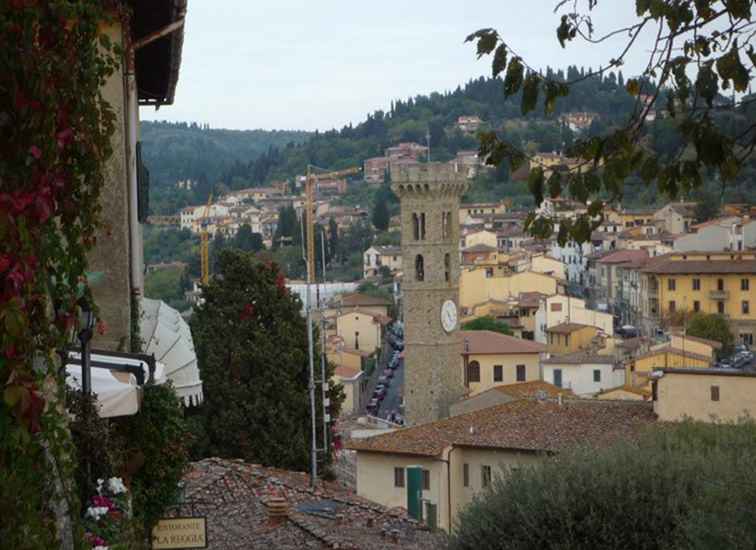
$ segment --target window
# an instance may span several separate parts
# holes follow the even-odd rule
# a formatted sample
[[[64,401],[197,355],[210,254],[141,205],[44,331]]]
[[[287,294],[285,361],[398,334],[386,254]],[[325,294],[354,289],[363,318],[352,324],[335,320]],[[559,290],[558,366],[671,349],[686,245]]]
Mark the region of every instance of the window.
[[[481,470],[481,483],[483,488],[490,486],[491,482],[491,465],[482,465]]]
[[[721,301],[720,301],[718,302],[717,303],[717,309],[719,314],[725,314],[725,303]]]
[[[470,465],[466,463],[464,464],[463,465],[463,486],[465,487],[469,487],[470,485],[469,466]]]
[[[711,401],[719,401],[720,397],[719,386],[711,386],[710,390],[711,396]]]
[[[450,254],[446,253],[444,257],[445,279],[446,282],[450,281],[450,268],[451,270],[450,261]]]
[[[754,342],[753,334],[751,333],[741,333],[740,336],[742,343],[748,346],[752,346]]]
[[[692,281],[692,289],[695,291],[700,291],[700,279],[696,278],[695,277]]]
[[[554,303],[550,304],[550,311],[554,312],[558,312],[562,311],[562,304],[560,303]]]
[[[720,278],[720,279],[717,280],[717,290],[720,291],[724,291],[724,280]]]
[[[598,369],[594,369],[593,372],[593,381],[599,383],[601,382],[601,371]]]
[[[676,280],[671,278],[669,279],[668,280],[668,290],[671,291],[675,291],[676,289]]]
[[[424,281],[424,260],[422,255],[417,255],[415,261],[416,281]]]
[[[480,364],[476,361],[471,361],[468,366],[468,382],[480,382]]]
[[[693,302],[693,311],[696,312],[700,312],[700,301],[697,300]]]
[[[405,487],[405,472],[404,468],[400,467],[394,467],[394,487],[401,488]]]
[[[516,368],[516,381],[518,382],[522,382],[526,381],[526,366],[524,365],[517,365]]]
[[[560,369],[554,369],[553,374],[553,381],[554,385],[561,388],[562,386],[562,370]]]
[[[413,236],[414,240],[419,240],[420,238],[420,232],[419,217],[417,213],[413,213],[412,215],[413,231]]]
[[[430,489],[430,471],[426,469],[422,470],[422,483],[423,487],[422,487],[424,491],[429,491]]]
[[[670,301],[669,302],[669,306],[668,308],[669,312],[675,312],[676,310],[676,304],[674,300]]]
[[[494,270],[492,267],[488,267],[485,271],[485,277],[488,278],[492,278],[494,274]]]
[[[745,300],[743,301],[742,302],[742,313],[745,314],[749,314],[749,301]]]
[[[451,234],[451,212],[442,212],[442,235],[444,239],[448,239]]]
[[[355,333],[355,350],[359,350],[360,349],[359,344],[359,333],[357,330]]]
[[[743,279],[741,279],[741,291],[748,291],[749,289],[749,279],[745,278]]]
[[[426,217],[425,213],[421,213],[420,216],[420,240],[425,240],[426,234]]]
[[[494,365],[493,376],[493,381],[496,382],[502,382],[503,380],[503,366],[501,365]]]

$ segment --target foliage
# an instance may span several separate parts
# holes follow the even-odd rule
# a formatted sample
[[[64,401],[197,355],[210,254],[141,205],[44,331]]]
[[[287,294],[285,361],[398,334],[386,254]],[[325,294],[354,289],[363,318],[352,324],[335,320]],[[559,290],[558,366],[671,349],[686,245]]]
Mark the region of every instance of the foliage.
[[[451,545],[454,550],[468,549],[613,548],[659,549],[664,548],[750,548],[756,544],[756,525],[750,516],[756,503],[756,472],[751,466],[756,446],[756,427],[751,420],[735,424],[709,424],[688,422],[656,426],[644,433],[637,442],[624,441],[607,448],[585,447],[545,459],[543,463],[507,472],[494,481],[493,487],[477,498],[459,516]]]
[[[591,15],[599,3],[587,0],[587,13],[578,12],[578,2],[559,2],[556,11],[562,11],[556,34],[562,48],[578,37],[592,43],[600,43],[612,36],[626,34],[625,48],[605,66],[573,77],[540,72],[530,67],[508,42],[493,29],[482,29],[468,36],[467,41],[477,42],[477,57],[492,53],[492,76],[504,75],[504,96],[518,96],[523,117],[536,110],[541,98],[543,115],[558,112],[558,106],[587,80],[604,75],[621,66],[628,51],[644,47],[635,41],[647,29],[656,28],[656,41],[651,45],[648,65],[640,75],[625,82],[625,89],[633,99],[629,116],[616,128],[577,139],[565,152],[580,161],[580,170],[556,171],[546,180],[543,168],[522,147],[493,130],[481,134],[480,153],[492,165],[509,164],[514,170],[530,160],[529,188],[538,206],[546,196],[557,197],[564,194],[590,205],[586,214],[571,223],[560,223],[559,238],[561,244],[570,238],[583,243],[601,222],[601,214],[605,203],[621,200],[625,179],[635,174],[648,184],[655,184],[659,191],[672,198],[700,187],[706,173],[716,174],[723,183],[732,183],[749,160],[756,144],[756,124],[749,107],[754,98],[749,96],[730,101],[720,94],[731,89],[742,94],[747,90],[756,59],[752,42],[752,1],[684,0],[673,2],[641,0],[636,1],[637,20],[630,26],[597,36]],[[670,118],[668,150],[652,149],[646,143],[648,115],[666,116]],[[554,226],[553,220],[532,213],[525,224],[535,235],[549,236]]]
[[[145,278],[145,296],[149,298],[161,300],[165,302],[170,306],[180,311],[186,310],[188,306],[184,296],[184,270],[180,267],[167,267],[162,269],[158,269],[148,272]]]
[[[469,330],[473,331],[478,330],[487,330],[496,332],[507,335],[512,335],[512,331],[508,324],[493,317],[489,316],[483,316],[467,322],[462,325],[462,330]]]
[[[99,198],[105,179],[104,163],[112,152],[110,137],[114,130],[114,112],[101,95],[101,87],[116,66],[118,51],[101,32],[120,10],[109,2],[75,2],[52,0],[45,2],[3,2],[0,8],[0,122],[3,139],[0,152],[0,274],[3,283],[0,289],[0,383],[4,395],[0,404],[0,455],[0,539],[7,548],[58,547],[58,537],[71,535],[58,531],[52,516],[62,517],[62,504],[70,510],[77,507],[75,496],[70,493],[73,462],[70,434],[62,405],[63,379],[54,359],[54,351],[65,347],[75,323],[87,253],[93,245],[100,218]]]
[[[387,231],[390,220],[390,214],[387,201],[384,199],[378,201],[376,204],[372,214],[372,223],[377,231]]]
[[[686,327],[686,334],[690,336],[698,337],[716,341],[722,344],[722,348],[718,352],[719,357],[726,357],[732,353],[735,338],[730,329],[729,323],[723,316],[716,314],[695,313],[687,320]]]
[[[288,292],[283,275],[275,264],[256,261],[253,256],[236,250],[224,250],[219,257],[219,271],[204,291],[205,302],[195,309],[191,325],[203,381],[205,400],[202,406],[202,418],[208,454],[215,456],[236,457],[255,462],[285,468],[305,470],[309,462],[309,441],[308,362],[306,324],[301,312],[302,303]],[[328,393],[331,403],[331,415],[337,416],[343,396],[339,388],[331,386]],[[329,380],[333,368],[329,365]]]
[[[155,521],[161,517],[168,507],[176,503],[179,491],[178,484],[187,466],[191,441],[191,435],[187,428],[181,403],[169,381],[166,385],[145,385],[142,407],[139,414],[116,419],[117,430],[124,443],[124,456],[128,457],[127,470],[132,474],[131,479],[135,517],[144,523],[148,533]]]
[[[112,550],[129,550],[134,547],[133,541],[128,540],[132,531],[129,526],[131,511],[131,497],[121,478],[117,477],[99,478],[97,482],[97,493],[89,498],[84,517],[85,537],[88,543],[95,549],[100,547]]]

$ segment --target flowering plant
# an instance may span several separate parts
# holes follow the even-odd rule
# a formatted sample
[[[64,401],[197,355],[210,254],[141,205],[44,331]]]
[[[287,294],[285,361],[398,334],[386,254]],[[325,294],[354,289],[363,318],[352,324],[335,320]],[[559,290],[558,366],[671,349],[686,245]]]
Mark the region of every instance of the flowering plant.
[[[97,479],[97,494],[91,497],[84,514],[84,526],[86,530],[85,538],[94,550],[115,550],[120,547],[117,543],[121,536],[124,526],[124,520],[131,515],[131,497],[121,478],[113,477],[107,480]]]

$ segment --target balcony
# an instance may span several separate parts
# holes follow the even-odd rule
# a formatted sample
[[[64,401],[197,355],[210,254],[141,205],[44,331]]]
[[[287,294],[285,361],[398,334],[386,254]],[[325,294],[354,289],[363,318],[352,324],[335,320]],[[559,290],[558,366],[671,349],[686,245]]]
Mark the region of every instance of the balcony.
[[[712,300],[721,301],[725,301],[729,300],[729,291],[723,290],[711,290],[709,293],[709,298]]]

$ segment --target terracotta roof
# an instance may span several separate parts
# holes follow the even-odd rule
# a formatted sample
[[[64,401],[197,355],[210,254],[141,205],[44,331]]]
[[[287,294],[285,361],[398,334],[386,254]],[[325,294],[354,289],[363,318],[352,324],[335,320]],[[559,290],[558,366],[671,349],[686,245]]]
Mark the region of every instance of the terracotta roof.
[[[581,352],[553,356],[547,359],[542,361],[542,364],[574,364],[578,365],[583,364],[616,364],[614,356],[593,354],[588,354]]]
[[[613,392],[620,391],[631,393],[642,396],[645,398],[649,398],[652,394],[651,390],[644,387],[638,387],[626,384],[622,386],[609,389],[603,391],[596,395],[605,395],[609,394]]]
[[[468,252],[493,252],[497,251],[497,248],[481,243],[474,245],[463,249],[463,252],[467,253]]]
[[[633,262],[633,263],[642,261],[648,258],[648,252],[645,250],[636,250],[627,249],[623,250],[620,250],[603,257],[597,262],[603,264],[617,264],[629,262]]]
[[[340,299],[341,306],[387,306],[391,305],[390,301],[381,297],[374,296],[361,293],[351,293],[342,295]]]
[[[464,353],[465,340],[467,341],[469,351],[467,353],[476,355],[487,354],[497,355],[500,354],[518,354],[541,353],[546,351],[546,346],[540,343],[486,330],[474,331],[464,331],[459,331],[460,337],[460,347],[461,353]]]
[[[586,328],[593,328],[597,330],[597,328],[592,326],[578,323],[566,322],[547,328],[546,331],[551,333],[568,334]]]
[[[682,349],[672,347],[671,345],[663,347],[648,351],[648,352],[636,358],[636,360],[647,358],[666,353],[670,353],[682,356],[685,358],[696,359],[704,361],[711,362],[711,357],[695,353],[688,350],[683,351]]]
[[[717,341],[695,336],[690,335],[686,334],[684,335],[680,332],[675,332],[674,335],[681,337],[685,339],[704,344],[711,346],[713,348],[718,350],[722,348],[722,343]]]
[[[341,312],[339,316],[340,317],[357,314],[372,317],[374,321],[382,325],[386,325],[391,322],[391,318],[387,316],[383,315],[376,314],[372,312],[358,308]]]
[[[756,377],[756,371],[748,369],[722,368],[664,368],[656,370],[668,374],[684,374],[697,375],[720,376],[731,376]]]
[[[372,246],[379,254],[389,256],[400,256],[402,252],[401,247],[397,246]]]
[[[588,442],[599,445],[608,443],[621,438],[634,437],[642,428],[655,422],[656,417],[648,403],[583,400],[566,401],[561,405],[554,401],[519,400],[426,424],[398,430],[394,432],[348,442],[347,447],[354,450],[427,456],[439,456],[446,448],[454,445],[539,452],[557,452],[576,445]]]
[[[359,548],[363,550],[384,550],[387,545],[414,550],[429,550],[446,547],[448,543],[446,534],[439,530],[430,530],[409,517],[403,508],[387,508],[356,495],[353,489],[344,488],[340,483],[319,481],[314,489],[309,486],[309,476],[305,473],[266,467],[237,460],[210,458],[190,464],[183,478],[186,500],[167,515],[177,517],[196,515],[207,516],[208,539],[213,550],[235,550],[241,548],[266,548],[274,550],[293,550],[331,548]],[[284,521],[273,522],[266,505],[270,497],[282,497],[288,513]],[[397,537],[398,544],[391,544],[387,533]]]
[[[696,205],[698,203],[692,202],[677,202],[673,203],[669,203],[668,206],[677,213],[685,217],[692,217],[695,215]]]
[[[541,299],[548,297],[548,295],[540,292],[535,291],[533,292],[521,292],[518,297],[518,305],[521,307],[532,308],[536,308],[540,306]]]
[[[513,397],[522,399],[529,398],[537,398],[539,392],[545,392],[548,397],[555,398],[560,395],[567,396],[574,396],[572,390],[558,387],[550,383],[539,380],[537,381],[524,382],[497,386],[487,391],[496,391]]]
[[[719,259],[717,260],[676,260],[667,256],[663,261],[659,261],[646,266],[643,271],[647,273],[663,274],[756,274],[756,260]]]

